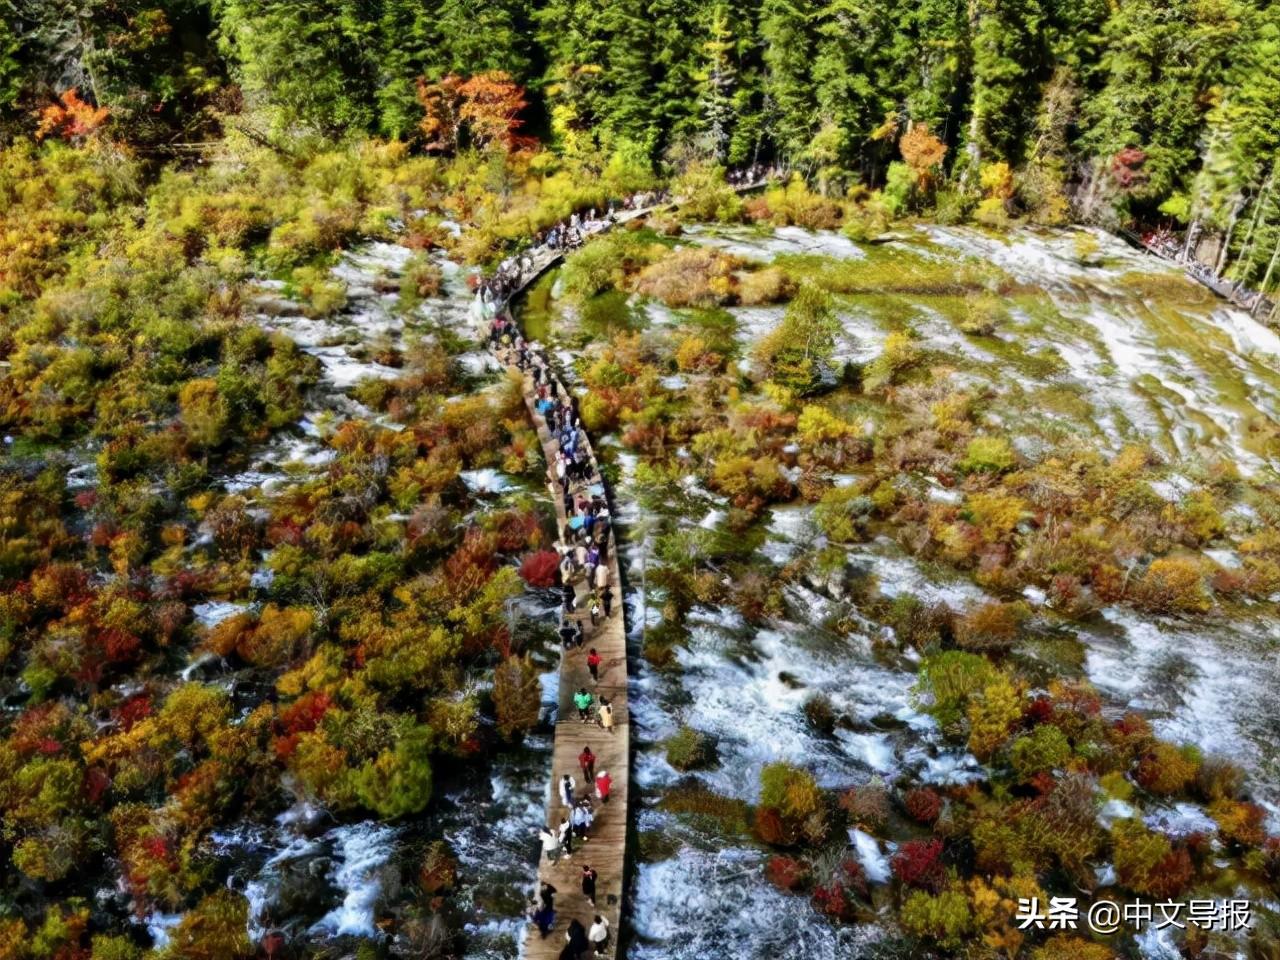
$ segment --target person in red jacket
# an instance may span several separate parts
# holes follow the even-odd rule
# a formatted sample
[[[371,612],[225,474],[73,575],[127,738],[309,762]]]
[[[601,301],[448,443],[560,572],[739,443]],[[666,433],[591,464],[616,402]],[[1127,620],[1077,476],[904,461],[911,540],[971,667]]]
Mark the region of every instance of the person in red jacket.
[[[595,775],[595,770],[594,770],[596,758],[588,744],[579,755],[579,763],[585,780],[588,784],[594,779]]]
[[[589,649],[586,660],[593,682],[599,683],[599,669],[602,659],[594,647]]]
[[[607,771],[602,770],[595,778],[596,792],[602,803],[608,803],[612,782],[612,780]]]

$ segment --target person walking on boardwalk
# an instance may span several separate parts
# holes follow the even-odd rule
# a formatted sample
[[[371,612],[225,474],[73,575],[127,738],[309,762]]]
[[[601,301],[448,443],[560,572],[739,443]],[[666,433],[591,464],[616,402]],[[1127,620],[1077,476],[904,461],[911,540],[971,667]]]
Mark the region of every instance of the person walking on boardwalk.
[[[614,724],[613,709],[611,703],[607,698],[601,697],[598,712],[600,724],[606,732],[612,734],[614,731]]]
[[[593,682],[598,684],[599,680],[599,670],[602,660],[601,656],[594,647],[589,649],[586,659],[586,662]]]
[[[588,938],[586,929],[580,921],[575,918],[571,921],[566,934],[566,945],[561,952],[559,960],[581,960],[582,955],[591,948]]]
[[[582,866],[581,887],[583,894],[593,907],[596,905],[596,884],[598,877],[598,872],[588,865]]]
[[[600,551],[598,547],[594,547],[596,563],[593,572],[593,585],[596,590],[601,591],[609,587],[610,581],[610,572],[608,566],[600,559]]]
[[[547,937],[555,922],[554,896],[557,891],[555,887],[548,883],[543,882],[540,886],[539,895],[531,902],[530,911],[531,918],[539,930],[542,940]]]
[[[530,917],[539,931],[541,939],[546,939],[554,925],[555,917],[554,910],[541,903],[534,901],[530,906]]]
[[[563,646],[566,651],[570,649],[574,646],[576,638],[576,624],[571,622],[565,621],[560,626],[558,631]]]
[[[611,587],[606,585],[600,593],[600,598],[603,605],[605,619],[608,619],[611,615],[611,611],[613,599],[613,593]]]
[[[612,783],[612,779],[606,770],[601,770],[595,778],[595,783],[596,793],[602,804],[608,804]]]
[[[608,920],[602,916],[597,914],[587,936],[594,950],[595,957],[602,956],[606,953],[610,936],[610,926]]]
[[[589,840],[588,834],[594,821],[594,816],[592,812],[590,798],[584,798],[575,805],[572,811],[570,819],[574,835],[583,844]]]
[[[579,764],[584,777],[584,782],[589,783],[593,781],[595,776],[595,764],[596,758],[589,745],[585,745],[582,751],[579,755]]]
[[[540,830],[539,836],[544,854],[549,862],[554,863],[558,862],[560,851],[560,846],[556,834],[548,828],[544,827]]]
[[[558,830],[558,837],[560,844],[564,851],[564,855],[565,859],[571,859],[573,850],[573,832],[572,825],[568,817],[562,817]]]
[[[594,701],[592,694],[587,691],[583,686],[573,697],[574,704],[578,710],[580,721],[584,723],[589,722],[589,711]]]
[[[589,611],[592,626],[595,627],[601,614],[601,609],[599,601],[594,593],[590,598]]]
[[[563,776],[560,782],[560,797],[562,804],[566,807],[571,807],[575,799],[575,792],[576,784],[571,775],[566,773]]]

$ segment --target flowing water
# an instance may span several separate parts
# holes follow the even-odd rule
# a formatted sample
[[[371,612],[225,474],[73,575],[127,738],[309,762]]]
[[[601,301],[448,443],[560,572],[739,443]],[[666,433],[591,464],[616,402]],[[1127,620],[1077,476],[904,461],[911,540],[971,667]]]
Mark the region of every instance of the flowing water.
[[[763,879],[765,852],[742,832],[711,818],[666,813],[661,801],[692,778],[722,797],[756,801],[761,767],[775,759],[801,763],[829,788],[863,783],[874,777],[956,785],[984,776],[974,757],[945,744],[934,721],[912,705],[916,662],[874,644],[883,628],[859,618],[856,608],[801,585],[788,591],[785,615],[764,628],[750,627],[732,612],[694,608],[675,669],[657,670],[640,656],[640,634],[661,624],[662,593],[650,581],[660,563],[649,550],[655,528],[721,525],[726,504],[691,482],[646,516],[631,498],[635,459],[612,438],[599,446],[616,471],[635,659],[631,692],[641,856],[632,897],[633,958],[675,960],[713,955],[724,960],[762,960],[783,955],[832,958],[894,951],[874,922],[839,929],[819,917],[804,898],[783,896]],[[865,362],[878,356],[888,332],[911,329],[918,344],[976,388],[993,392],[988,418],[1017,434],[1019,448],[1033,454],[1073,435],[1111,452],[1137,440],[1152,445],[1169,464],[1157,491],[1172,500],[1207,460],[1226,459],[1257,480],[1274,478],[1280,455],[1273,421],[1280,398],[1280,338],[1245,314],[1224,305],[1163,264],[1101,233],[1101,265],[1083,266],[1075,260],[1071,233],[1018,231],[1001,238],[971,229],[930,227],[901,242],[866,248],[834,234],[711,227],[691,230],[686,238],[762,263],[786,257],[879,264],[886,278],[932,263],[1002,283],[1004,316],[989,337],[963,333],[964,295],[944,297],[931,290],[841,298],[839,358]],[[1272,811],[1272,830],[1280,825],[1280,676],[1280,624],[1268,602],[1192,623],[1163,620],[1116,607],[1083,625],[1051,624],[1078,652],[1073,669],[1097,686],[1111,716],[1132,708],[1146,713],[1162,736],[1231,757],[1246,766],[1254,795]],[[963,575],[919,562],[882,537],[847,551],[848,572],[870,591],[962,607],[986,595]],[[822,543],[805,506],[777,507],[761,526],[760,556],[777,567]],[[583,342],[600,331],[599,319],[556,299],[555,278],[547,277],[532,299],[537,334],[553,343]],[[712,770],[682,775],[666,763],[664,741],[683,723],[716,737],[720,763]],[[615,328],[660,330],[688,318],[662,306],[622,299]],[[730,308],[733,334],[744,351],[783,316],[778,307]],[[892,845],[855,830],[849,844],[874,888],[885,881]],[[1176,836],[1205,826],[1206,816],[1192,803],[1150,812],[1148,824]],[[815,691],[829,697],[840,720],[833,737],[815,731],[801,709]],[[1229,524],[1230,538],[1239,539],[1254,520],[1242,503]],[[1053,617],[1034,588],[1025,597],[1047,625]],[[1139,946],[1152,957],[1166,948],[1159,938],[1145,937]],[[856,624],[851,631],[827,628],[841,614]],[[1235,552],[1223,548],[1213,559],[1230,566]],[[678,393],[686,384],[678,377],[664,387]],[[935,484],[931,496],[954,496]]]

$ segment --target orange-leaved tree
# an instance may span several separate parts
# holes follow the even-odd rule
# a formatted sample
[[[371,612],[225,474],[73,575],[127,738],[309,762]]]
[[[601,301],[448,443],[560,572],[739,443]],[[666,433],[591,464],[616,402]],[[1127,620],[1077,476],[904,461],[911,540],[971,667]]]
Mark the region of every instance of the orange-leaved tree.
[[[947,151],[947,145],[931,133],[927,124],[916,124],[900,138],[899,146],[903,159],[915,175],[917,186],[922,189],[928,187],[932,180],[935,170],[941,163]]]
[[[514,82],[508,73],[501,71],[489,71],[472,76],[461,88],[463,103],[460,113],[467,123],[473,142],[482,148],[498,145],[510,152],[522,144],[524,139],[516,134],[524,122],[519,115],[527,106],[524,87]]]
[[[424,137],[426,149],[441,152],[450,152],[456,148],[461,119],[459,115],[460,99],[459,90],[464,81],[457,74],[449,74],[437,82],[429,83],[422,77],[417,82],[417,96],[424,109],[424,116],[419,125]]]
[[[525,124],[520,115],[528,105],[524,88],[503,71],[487,71],[464,80],[456,74],[447,75],[436,83],[418,80],[418,98],[424,109],[424,117],[420,125],[428,151],[449,152],[456,150],[464,127],[474,146],[484,149],[499,147],[509,152],[526,145],[529,140],[516,132]]]
[[[42,139],[50,135],[56,135],[67,141],[81,141],[90,137],[106,122],[110,112],[104,107],[95,107],[80,99],[76,88],[72,87],[62,93],[58,103],[52,104],[37,112],[40,121],[35,134],[37,139]]]

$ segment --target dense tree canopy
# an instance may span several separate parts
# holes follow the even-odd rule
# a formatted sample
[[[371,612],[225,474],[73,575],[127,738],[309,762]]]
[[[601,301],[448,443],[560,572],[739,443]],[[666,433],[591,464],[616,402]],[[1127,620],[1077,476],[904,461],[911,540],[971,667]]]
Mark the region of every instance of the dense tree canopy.
[[[204,138],[232,117],[256,138],[374,134],[424,143],[420,85],[501,73],[528,93],[522,132],[552,140],[565,152],[604,150],[678,161],[698,154],[731,164],[778,159],[802,169],[827,188],[905,182],[890,170],[897,136],[923,122],[947,145],[946,189],[936,198],[941,208],[964,215],[979,201],[981,166],[1004,161],[1017,174],[1015,205],[1049,223],[1063,219],[1070,197],[1086,216],[1191,224],[1193,235],[1217,237],[1217,268],[1256,285],[1274,264],[1279,230],[1273,175],[1280,129],[1280,11],[1263,0],[961,2],[930,0],[904,6],[881,0],[702,0],[686,3],[584,0],[377,2],[294,0],[57,0],[44,4],[0,0],[0,135],[32,133],[34,116],[74,88],[88,106],[108,109],[116,136],[157,151]]]

